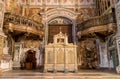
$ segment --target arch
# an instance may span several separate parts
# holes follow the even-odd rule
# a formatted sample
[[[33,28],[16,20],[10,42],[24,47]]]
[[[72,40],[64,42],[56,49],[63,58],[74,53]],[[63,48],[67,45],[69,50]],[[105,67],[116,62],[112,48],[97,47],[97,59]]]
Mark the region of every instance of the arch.
[[[46,18],[45,17],[46,20],[45,21],[47,22],[53,18],[58,17],[58,16],[61,17],[65,17],[73,21],[75,20],[77,16],[76,16],[75,12],[68,9],[62,8],[54,8],[56,9],[49,10],[45,12]]]
[[[49,24],[53,21],[60,19],[62,19],[64,21],[69,22],[67,23],[72,24],[73,23],[71,19],[61,16],[57,16],[59,17],[51,18],[48,22]]]
[[[69,19],[72,23],[72,30],[73,34],[72,32],[73,40],[74,44],[76,39],[75,35],[76,37],[76,32],[75,28],[76,24],[76,16],[77,16],[75,12],[68,9],[62,8],[54,8],[56,9],[52,9],[50,10],[45,12],[45,15],[42,15],[45,17],[43,19],[45,27],[45,44],[49,43],[48,42],[48,32],[49,34],[48,30],[49,32],[48,26],[49,28],[48,23],[49,21],[57,17],[63,17]]]

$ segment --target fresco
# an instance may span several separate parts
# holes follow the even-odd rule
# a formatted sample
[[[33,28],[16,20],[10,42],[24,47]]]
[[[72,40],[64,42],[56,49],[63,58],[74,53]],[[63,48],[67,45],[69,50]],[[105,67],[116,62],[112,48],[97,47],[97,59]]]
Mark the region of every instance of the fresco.
[[[46,5],[58,5],[59,4],[59,0],[46,0]]]

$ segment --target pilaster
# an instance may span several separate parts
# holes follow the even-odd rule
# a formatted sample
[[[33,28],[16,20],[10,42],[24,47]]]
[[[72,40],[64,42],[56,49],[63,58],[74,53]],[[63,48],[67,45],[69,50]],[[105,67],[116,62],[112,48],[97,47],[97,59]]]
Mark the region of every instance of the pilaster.
[[[117,73],[120,73],[120,1],[117,3],[116,3],[115,7],[116,11],[116,15],[117,23],[117,27],[116,40],[117,49],[118,57],[119,64],[116,68]]]
[[[3,52],[4,40],[5,36],[1,28],[0,31],[0,74],[2,74],[1,63]]]
[[[67,73],[68,71],[68,55],[67,57],[68,53],[65,46],[64,47],[64,52],[65,56],[64,54],[65,58],[64,57],[65,61],[65,68],[64,72]]]
[[[0,11],[1,15],[0,13],[0,75],[2,73],[1,64],[2,57],[3,51],[4,38],[5,36],[3,32],[3,28],[4,16],[5,6],[5,2],[1,0],[0,2],[1,6]]]

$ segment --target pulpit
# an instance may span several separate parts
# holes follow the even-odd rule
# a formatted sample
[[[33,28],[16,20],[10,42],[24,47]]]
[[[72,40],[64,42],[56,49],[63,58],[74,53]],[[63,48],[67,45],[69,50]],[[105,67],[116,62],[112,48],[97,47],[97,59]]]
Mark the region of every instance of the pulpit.
[[[75,45],[72,43],[68,43],[68,37],[65,33],[64,35],[60,30],[60,33],[56,35],[55,34],[53,39],[54,41],[53,43],[49,43],[49,44],[45,46],[45,58],[44,69],[45,73],[47,71],[54,71],[52,72],[62,71],[66,72],[71,71],[77,71],[77,58],[76,45]]]

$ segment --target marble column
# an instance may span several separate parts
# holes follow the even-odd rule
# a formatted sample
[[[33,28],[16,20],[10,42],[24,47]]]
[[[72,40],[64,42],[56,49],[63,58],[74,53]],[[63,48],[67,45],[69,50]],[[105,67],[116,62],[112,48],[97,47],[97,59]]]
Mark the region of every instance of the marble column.
[[[3,50],[4,39],[5,35],[4,35],[3,31],[2,27],[3,28],[4,17],[5,5],[4,7],[5,3],[5,2],[1,0],[0,3],[1,7],[0,5],[0,75],[2,73],[1,64],[1,62]]]
[[[117,23],[117,27],[116,40],[117,50],[118,56],[119,64],[116,68],[117,73],[120,73],[120,0],[118,3],[117,2],[115,6],[116,12],[116,17]]]
[[[109,63],[107,53],[107,44],[105,43],[99,43],[99,47],[100,57],[100,67],[105,68],[109,67]]]
[[[0,75],[2,73],[1,64],[2,57],[3,53],[3,49],[4,41],[4,36],[3,31],[2,33],[0,28]]]

